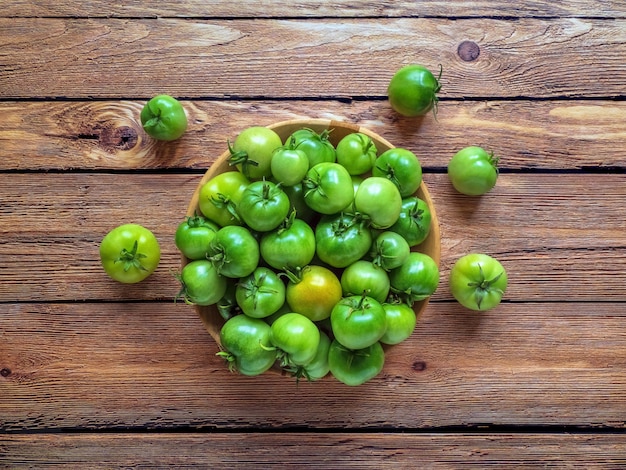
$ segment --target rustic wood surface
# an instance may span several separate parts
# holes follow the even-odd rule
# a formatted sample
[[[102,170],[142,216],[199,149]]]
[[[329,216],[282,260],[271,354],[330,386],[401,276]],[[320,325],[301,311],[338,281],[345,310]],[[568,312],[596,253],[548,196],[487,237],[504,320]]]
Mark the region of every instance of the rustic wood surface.
[[[626,153],[626,6],[619,2],[591,1],[326,2],[244,1],[83,2],[6,0],[0,13],[0,454],[0,468],[466,468],[623,468],[626,464]],[[190,306],[172,301],[179,287],[174,275],[180,260],[173,242],[174,231],[202,174],[244,127],[303,117],[337,119],[357,123],[418,154],[441,225],[441,283],[410,340],[389,350],[384,373],[362,387],[348,388],[331,379],[310,384],[275,375],[247,378],[229,373],[216,355],[217,347]],[[123,222],[138,222],[153,229],[164,251],[158,271],[141,285],[123,286],[108,279],[99,266],[98,245],[106,231]],[[454,261],[467,252],[488,252],[502,261],[511,278],[505,301],[496,309],[477,315],[460,308],[447,291],[447,276]],[[414,61],[443,71],[439,116],[407,120],[392,112],[386,100],[386,86],[395,69]],[[501,175],[494,190],[479,199],[457,195],[444,172],[454,151],[475,143],[501,155]],[[179,142],[155,143],[141,128],[138,115],[146,99],[161,92],[180,97],[190,118],[189,130]]]

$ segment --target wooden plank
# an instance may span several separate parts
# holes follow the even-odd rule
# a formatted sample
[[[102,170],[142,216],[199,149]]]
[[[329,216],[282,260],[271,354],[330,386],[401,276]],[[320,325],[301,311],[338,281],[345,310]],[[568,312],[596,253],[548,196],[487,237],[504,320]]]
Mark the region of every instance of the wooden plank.
[[[284,1],[265,1],[261,4],[253,0],[240,0],[236,3],[226,0],[207,2],[200,0],[190,0],[183,2],[163,1],[156,4],[137,1],[127,1],[123,5],[101,0],[91,1],[87,3],[68,0],[30,2],[22,0],[5,0],[2,12],[2,17],[31,17],[35,16],[70,17],[166,17],[171,16],[213,18],[225,17],[246,18],[281,17],[368,17],[425,16],[448,17],[534,17],[626,17],[626,11],[620,2],[606,2],[598,0],[535,1],[531,3],[518,3],[513,7],[508,3],[497,0],[442,2],[434,0],[416,2],[403,0],[383,3],[369,0],[356,2],[341,0],[319,2],[307,0],[289,4],[287,12]]]
[[[442,94],[443,98],[498,97],[610,97],[623,95],[626,76],[623,59],[626,54],[626,28],[623,20],[549,19],[523,19],[516,21],[493,19],[473,19],[457,20],[422,18],[381,19],[267,20],[212,20],[148,19],[143,20],[110,19],[0,18],[0,28],[4,33],[0,46],[3,58],[1,98],[68,97],[72,98],[111,97],[146,98],[161,92],[176,96],[209,98],[242,97],[318,98],[383,97],[392,74],[406,62],[420,62],[436,71],[442,63],[444,70]],[[480,55],[473,61],[463,61],[456,52],[463,41],[473,41],[480,48]],[[593,81],[581,69],[593,70]]]
[[[508,303],[478,316],[453,303],[431,302],[411,338],[387,351],[384,373],[361,387],[347,387],[329,377],[320,382],[296,384],[293,379],[275,374],[249,378],[230,373],[223,361],[214,355],[219,350],[190,306],[168,303],[77,303],[4,303],[0,320],[2,347],[0,361],[0,432],[67,430],[208,428],[213,429],[347,429],[358,428],[403,430],[471,426],[581,426],[623,428],[626,405],[626,338],[623,327],[626,315],[623,303],[598,302],[578,303]]]
[[[63,466],[79,466],[84,469],[149,467],[164,468],[180,467],[233,469],[261,465],[265,468],[282,468],[295,466],[306,469],[339,468],[353,469],[414,468],[418,461],[420,468],[483,468],[494,465],[501,469],[555,468],[618,468],[626,465],[624,450],[626,436],[622,434],[469,434],[347,433],[343,432],[330,434],[306,433],[282,434],[271,433],[201,434],[134,434],[128,433],[97,435],[64,434],[8,435],[0,437],[0,447],[5,450],[0,456],[0,464],[35,467],[41,469]]]
[[[437,119],[430,115],[417,120],[400,118],[391,109],[387,100],[342,101],[182,101],[189,116],[189,127],[184,137],[174,143],[159,143],[149,138],[140,126],[139,114],[146,101],[0,102],[0,170],[97,169],[120,169],[207,168],[227,147],[226,141],[234,139],[239,132],[252,125],[266,125],[289,119],[323,118],[350,121],[376,132],[397,146],[411,149],[418,155],[425,169],[445,168],[452,154],[468,145],[480,145],[500,155],[500,169],[573,169],[626,167],[626,157],[622,150],[626,145],[626,135],[622,124],[626,118],[626,103],[614,101],[561,100],[547,101],[446,101],[440,103]]]
[[[0,296],[4,301],[127,299],[172,299],[180,288],[172,273],[179,267],[179,256],[173,242],[174,231],[181,220],[201,174],[27,174],[10,174],[0,180],[0,216],[2,220],[0,259],[11,260],[0,272]],[[434,299],[450,300],[446,282],[448,271],[455,260],[469,252],[489,253],[501,260],[508,269],[511,283],[506,298],[515,301],[565,301],[626,300],[626,289],[619,274],[626,271],[626,225],[621,204],[626,194],[626,174],[502,174],[493,192],[479,199],[457,195],[445,174],[427,173],[425,178],[439,217],[442,241],[441,283]],[[124,222],[141,223],[154,231],[161,244],[162,260],[157,272],[141,285],[122,286],[106,277],[100,267],[98,249],[102,237],[113,227]]]

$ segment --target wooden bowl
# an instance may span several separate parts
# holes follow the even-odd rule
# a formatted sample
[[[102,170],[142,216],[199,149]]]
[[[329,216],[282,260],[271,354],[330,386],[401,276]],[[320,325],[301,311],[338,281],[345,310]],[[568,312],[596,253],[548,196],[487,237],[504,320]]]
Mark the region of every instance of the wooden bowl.
[[[322,119],[297,119],[280,122],[267,126],[275,131],[284,142],[293,132],[302,128],[309,128],[317,132],[321,132],[327,129],[332,129],[329,139],[335,146],[346,135],[356,132],[360,132],[369,136],[375,143],[379,154],[394,147],[390,142],[368,129],[349,123],[339,121]],[[429,234],[424,242],[411,250],[422,252],[432,257],[438,266],[440,262],[440,231],[435,209],[425,184],[422,182],[415,194],[426,202],[431,212],[431,226]],[[186,215],[191,217],[196,213],[200,214],[198,203],[200,191],[203,185],[214,176],[220,173],[237,170],[229,165],[228,160],[231,153],[227,150],[214,162],[201,179],[191,199]],[[216,307],[217,306],[199,306],[195,307],[207,331],[219,346],[220,343],[220,331],[224,321]],[[428,299],[414,303],[414,309],[418,320],[428,303]],[[183,267],[190,261],[183,256],[182,265]]]

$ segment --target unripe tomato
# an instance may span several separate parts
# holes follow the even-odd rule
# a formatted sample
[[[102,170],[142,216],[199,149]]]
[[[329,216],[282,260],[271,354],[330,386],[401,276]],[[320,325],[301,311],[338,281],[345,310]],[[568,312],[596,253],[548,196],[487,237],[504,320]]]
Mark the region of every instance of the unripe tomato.
[[[183,135],[187,128],[188,121],[183,107],[180,102],[171,96],[162,94],[154,97],[147,102],[140,114],[140,118],[143,127],[147,134],[158,140],[171,141],[179,138]]]
[[[348,349],[360,349],[368,347],[377,342],[384,334],[386,330],[386,314],[380,302],[366,295],[355,295],[342,298],[332,310],[331,319],[332,330],[336,340]]]
[[[400,114],[408,117],[421,116],[436,108],[438,100],[437,94],[441,88],[439,81],[441,77],[441,70],[437,79],[424,65],[412,64],[401,68],[395,73],[390,82],[388,88],[388,96],[391,107]]]
[[[247,177],[253,180],[271,176],[271,162],[272,156],[277,149],[282,146],[282,140],[275,131],[266,127],[258,126],[251,126],[242,131],[236,138],[234,144],[229,147],[231,155],[229,159],[230,164],[234,165]]]
[[[494,308],[500,303],[508,285],[508,278],[506,270],[498,260],[486,254],[472,253],[462,257],[455,263],[450,272],[449,279],[450,290],[455,299],[462,305],[471,310],[488,310]]]
[[[455,189],[463,194],[473,196],[483,195],[489,191],[495,186],[498,176],[498,158],[494,157],[493,153],[489,153],[480,147],[475,146],[471,146],[463,149],[456,153],[449,162],[447,171],[450,180]]]
[[[281,316],[272,323],[270,338],[272,345],[278,348],[282,366],[305,366],[311,362],[315,357],[317,352],[320,340],[320,332],[317,326],[308,318],[298,313],[290,312]]]
[[[277,359],[277,351],[271,347],[271,330],[269,325],[262,320],[242,315],[238,315],[228,320],[223,326],[220,332],[220,340],[221,346],[224,350],[216,354],[225,359],[232,371],[236,371],[244,375],[252,376],[261,374],[271,368]]]
[[[370,380],[376,376],[382,371],[385,360],[385,354],[381,344],[377,342],[366,348],[357,350],[352,350],[340,344],[337,340],[333,340],[330,346],[328,360],[331,374],[338,380],[343,383],[350,386],[358,386]]]
[[[299,270],[295,275],[292,273],[286,289],[286,299],[288,304],[294,312],[297,312],[305,316],[314,321],[318,321],[323,320],[329,317],[333,308],[342,297],[342,289],[341,284],[335,273],[322,266],[314,265],[309,265]]]
[[[354,197],[354,207],[357,212],[368,218],[373,228],[382,229],[390,227],[397,221],[401,211],[402,205],[402,198],[396,185],[386,178],[372,176],[363,180],[359,186]]]
[[[105,271],[112,279],[124,283],[137,283],[151,275],[156,269],[160,261],[160,248],[157,239],[150,230],[138,224],[123,224],[113,229],[105,235],[101,242],[99,251],[102,265]]]

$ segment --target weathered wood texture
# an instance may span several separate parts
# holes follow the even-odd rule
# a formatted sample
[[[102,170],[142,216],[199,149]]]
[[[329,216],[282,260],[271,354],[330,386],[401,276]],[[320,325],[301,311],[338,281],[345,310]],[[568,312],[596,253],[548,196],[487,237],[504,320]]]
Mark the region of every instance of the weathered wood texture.
[[[6,260],[0,267],[0,298],[6,301],[39,301],[173,298],[179,288],[172,272],[179,267],[179,257],[173,242],[174,231],[184,216],[188,203],[201,175],[177,174],[17,174],[6,175],[0,182],[0,217],[2,223],[0,259]],[[440,220],[442,243],[442,283],[434,299],[450,299],[445,281],[448,270],[457,258],[468,252],[484,252],[500,258],[508,269],[511,280],[507,298],[516,302],[537,301],[626,301],[626,290],[620,274],[626,270],[626,223],[621,205],[626,195],[626,175],[502,174],[495,190],[480,199],[457,195],[445,174],[426,174],[425,178]],[[123,222],[141,223],[154,231],[162,246],[162,262],[156,274],[139,285],[122,286],[106,278],[99,264],[98,244],[109,229]]]
[[[425,170],[445,168],[453,153],[468,145],[481,145],[500,156],[500,168],[505,171],[511,169],[569,170],[595,168],[626,168],[626,132],[623,124],[626,120],[626,103],[619,101],[556,100],[546,101],[447,101],[440,106],[436,120],[432,115],[417,119],[398,119],[386,100],[341,102],[333,100],[327,101],[225,101],[183,101],[190,123],[187,133],[177,142],[159,143],[145,135],[138,116],[145,101],[0,102],[0,170],[30,170],[67,169],[114,170],[186,168],[199,170],[207,168],[227,147],[227,141],[234,139],[241,130],[253,125],[266,125],[289,119],[308,118],[336,119],[356,123],[378,133],[397,146],[411,149],[418,155]]]
[[[573,0],[520,2],[484,1],[311,2],[257,1],[40,1],[6,0],[0,12],[0,467],[110,468],[114,467],[289,468],[486,468],[620,468],[626,466],[626,284],[625,159],[626,7],[622,2]],[[229,373],[192,306],[172,302],[179,286],[173,274],[180,265],[172,235],[202,174],[241,129],[297,117],[319,117],[353,121],[418,154],[439,216],[442,240],[441,283],[410,340],[388,350],[384,372],[363,387],[349,388],[330,378],[311,384],[276,375],[248,378]],[[157,273],[139,285],[121,285],[106,278],[99,264],[98,245],[106,231],[123,222],[139,222],[155,231],[164,255]],[[454,260],[468,252],[488,252],[502,261],[511,278],[504,302],[495,310],[473,315],[453,301],[447,289],[447,276]],[[444,72],[438,118],[404,119],[391,112],[385,90],[395,69],[413,61]],[[444,170],[453,152],[474,143],[500,154],[502,172],[495,190],[479,199],[460,196],[452,189]],[[190,118],[189,132],[177,142],[158,144],[145,136],[137,118],[144,101],[160,92],[181,97]],[[501,429],[544,432],[496,434]],[[471,42],[470,55],[458,46]]]
[[[388,350],[384,372],[361,387],[346,387],[330,377],[315,383],[296,383],[292,378],[269,374],[254,378],[231,374],[221,359],[215,356],[217,345],[204,330],[194,310],[185,304],[116,302],[103,303],[4,304],[0,325],[4,353],[0,357],[0,431],[127,428],[146,429],[207,428],[220,430],[236,428],[269,429],[304,427],[311,430],[369,428],[393,430],[485,425],[570,426],[601,426],[626,427],[626,338],[623,327],[626,317],[623,303],[599,302],[575,303],[505,303],[497,309],[477,315],[468,312],[455,303],[432,302],[410,339]]]
[[[3,77],[0,98],[50,98],[54,97],[147,98],[158,92],[181,97],[223,98],[228,97],[384,97],[392,72],[405,63],[419,62],[435,70],[443,63],[444,70],[442,98],[493,97],[608,97],[624,95],[626,78],[626,23],[622,20],[567,19],[461,20],[418,18],[387,19],[259,20],[101,19],[11,19],[0,19]],[[463,41],[473,41],[480,47],[480,54],[475,61],[464,62],[456,52]],[[270,80],[266,79],[268,71],[277,71]]]
[[[469,1],[465,0],[451,2],[436,0],[415,1],[407,0],[391,1],[361,0],[357,2],[342,0],[323,2],[308,0],[289,3],[279,0],[259,2],[255,0],[220,0],[208,2],[204,0],[145,2],[138,0],[126,1],[122,4],[101,0],[82,2],[74,0],[50,0],[34,2],[22,0],[5,0],[0,16],[5,17],[29,17],[33,16],[70,17],[165,17],[169,16],[213,18],[241,17],[245,18],[282,17],[372,17],[421,16],[450,17],[550,17],[626,17],[626,9],[621,2],[596,0],[569,0],[557,2],[546,0],[510,3],[497,0]]]
[[[478,435],[456,434],[401,434],[363,433],[313,434],[238,433],[234,434],[197,434],[179,435],[163,434],[75,435],[44,435],[35,440],[30,436],[9,435],[0,438],[0,446],[5,452],[0,455],[0,462],[15,462],[40,469],[79,466],[83,469],[120,467],[127,468],[169,468],[173,467],[235,469],[261,465],[265,468],[348,469],[406,469],[423,468],[446,469],[495,467],[499,469],[558,468],[578,468],[593,469],[620,468],[626,465],[624,450],[626,436],[622,435],[593,434],[564,436],[560,434],[532,435],[490,434]]]

